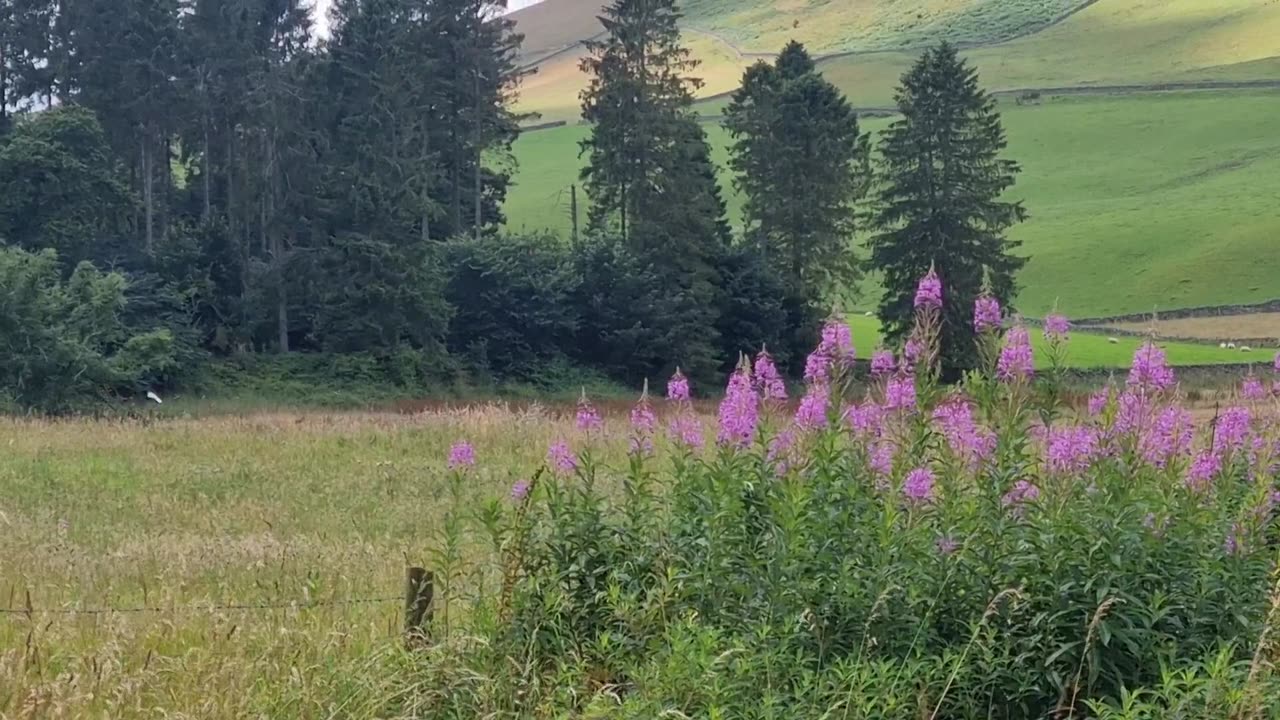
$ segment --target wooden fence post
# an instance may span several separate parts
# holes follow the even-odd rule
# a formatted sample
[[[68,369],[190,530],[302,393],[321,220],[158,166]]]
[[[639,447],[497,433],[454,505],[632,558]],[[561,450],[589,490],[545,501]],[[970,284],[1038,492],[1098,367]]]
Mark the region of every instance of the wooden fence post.
[[[406,569],[404,630],[406,646],[411,649],[424,646],[429,640],[433,612],[434,574],[420,567],[410,567]]]

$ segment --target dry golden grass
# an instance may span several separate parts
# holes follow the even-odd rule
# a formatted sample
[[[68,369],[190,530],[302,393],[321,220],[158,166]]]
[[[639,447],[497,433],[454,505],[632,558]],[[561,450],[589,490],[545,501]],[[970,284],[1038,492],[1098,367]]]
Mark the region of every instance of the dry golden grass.
[[[535,405],[522,408],[494,406],[413,414],[277,414],[161,422],[0,421],[0,609],[18,611],[0,613],[0,718],[144,717],[327,717],[360,686],[381,681],[378,664],[390,660],[398,647],[401,583],[406,562],[440,568],[444,513],[454,503],[475,508],[504,499],[512,482],[540,462],[551,439],[571,431],[572,418]],[[449,484],[443,462],[452,441],[471,438],[483,467],[458,486]],[[486,549],[486,539],[468,534],[457,539],[457,553],[472,557]],[[153,607],[158,612],[82,614],[72,610]],[[210,609],[217,605],[284,605],[274,609]],[[487,578],[467,578],[466,587],[483,592]],[[388,602],[346,604],[366,598],[389,598]],[[620,438],[607,451],[622,451]]]
[[[1280,339],[1280,313],[1256,313],[1239,315],[1168,319],[1158,319],[1154,322],[1139,322],[1117,323],[1112,326],[1122,329],[1140,332],[1152,332],[1161,337],[1179,337],[1226,341],[1233,341],[1240,338],[1271,338]]]

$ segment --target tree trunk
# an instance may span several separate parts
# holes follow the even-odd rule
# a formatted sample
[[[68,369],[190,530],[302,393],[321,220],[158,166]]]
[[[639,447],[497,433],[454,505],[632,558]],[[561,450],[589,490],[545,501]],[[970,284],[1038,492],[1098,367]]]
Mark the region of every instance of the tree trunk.
[[[275,247],[273,253],[278,275],[277,314],[278,348],[280,353],[286,353],[290,352],[287,284],[284,271],[285,250],[281,246],[280,235],[275,236]],[[290,230],[291,246],[296,245],[296,239],[292,237],[297,230]]]
[[[152,159],[149,147],[149,137],[144,129],[140,145],[140,157],[144,204],[145,248],[146,254],[151,254],[153,250],[154,215]]]
[[[207,109],[202,117],[203,135],[202,173],[203,187],[203,199],[202,220],[206,223],[210,220],[212,211],[211,192],[211,171],[209,119]]]
[[[172,188],[172,150],[171,139],[167,134],[163,142],[164,154],[162,161],[162,182],[160,190],[159,216],[160,220],[160,238],[162,242],[168,242],[170,193]]]

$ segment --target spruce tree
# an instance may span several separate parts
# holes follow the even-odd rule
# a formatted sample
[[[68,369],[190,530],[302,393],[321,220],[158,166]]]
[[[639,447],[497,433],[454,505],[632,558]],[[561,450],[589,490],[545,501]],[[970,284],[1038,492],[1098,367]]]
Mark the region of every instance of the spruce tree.
[[[973,367],[976,361],[973,343],[972,308],[987,275],[994,295],[1007,307],[1016,292],[1015,275],[1027,259],[1013,254],[1020,243],[1006,238],[1007,231],[1027,216],[1022,204],[1003,199],[1020,169],[1015,162],[999,157],[1007,143],[994,100],[980,88],[976,71],[958,56],[954,47],[944,44],[925,52],[903,78],[895,97],[902,117],[890,125],[880,144],[880,162],[869,267],[881,274],[884,290],[878,311],[887,339],[902,341],[912,325],[914,295],[918,279],[934,266],[943,284],[942,364],[952,372]]]
[[[813,303],[829,291],[850,289],[857,279],[858,269],[852,246],[856,203],[866,192],[869,177],[867,136],[860,132],[856,113],[842,93],[820,74],[803,46],[793,41],[784,48],[773,65],[761,61],[745,72],[741,88],[735,92],[726,113],[725,125],[734,139],[730,164],[736,173],[735,184],[746,199],[744,209],[748,240],[758,245],[765,258],[782,272],[789,293]]]
[[[649,303],[663,306],[661,340],[669,362],[679,363],[690,376],[709,383],[719,373],[722,350],[716,330],[722,291],[717,265],[728,248],[730,234],[706,135],[692,112],[693,93],[702,83],[686,74],[697,66],[680,42],[677,21],[680,15],[673,0],[614,0],[601,19],[607,38],[589,44],[590,55],[581,65],[592,77],[583,95],[583,118],[592,125],[591,135],[581,145],[589,160],[581,173],[591,202],[590,225],[597,232],[617,234],[628,251],[657,278]],[[652,374],[672,369],[651,367]]]

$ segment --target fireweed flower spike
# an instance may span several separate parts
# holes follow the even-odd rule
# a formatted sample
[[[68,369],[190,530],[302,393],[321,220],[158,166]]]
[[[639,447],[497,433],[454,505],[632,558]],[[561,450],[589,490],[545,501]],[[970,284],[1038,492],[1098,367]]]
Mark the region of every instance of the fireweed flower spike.
[[[522,479],[514,483],[511,489],[510,493],[512,500],[517,503],[521,502],[528,496],[531,486],[530,481]]]
[[[931,502],[934,498],[934,491],[935,479],[932,471],[926,468],[916,468],[909,472],[903,484],[903,494],[910,501],[914,503],[924,503]]]
[[[980,333],[999,330],[1002,323],[1002,310],[997,299],[988,295],[982,295],[975,300],[973,324],[975,332]]]
[[[886,386],[884,407],[888,410],[898,410],[911,411],[915,409],[917,400],[916,395],[915,378],[911,375],[901,372],[889,379]]]
[[[720,445],[728,447],[745,448],[749,446],[754,438],[758,419],[758,397],[751,383],[751,369],[749,361],[743,358],[727,383],[725,398],[719,406],[719,430],[717,438]]]
[[[780,401],[788,399],[785,384],[772,358],[766,350],[762,349],[756,358],[754,368],[755,382],[764,401]]]
[[[1011,382],[1030,379],[1034,372],[1034,361],[1028,333],[1025,327],[1016,326],[1009,329],[1005,337],[1005,342],[1000,354],[997,366],[997,377],[1004,382]]]
[[[476,460],[473,447],[468,441],[458,441],[451,447],[447,464],[448,469],[453,470],[458,470],[471,468],[476,464]]]
[[[648,454],[653,452],[653,437],[656,427],[656,418],[649,401],[648,392],[648,383],[646,379],[642,394],[636,405],[631,409],[630,416],[632,433],[630,443],[631,453]]]
[[[558,439],[549,446],[546,459],[547,465],[556,473],[566,475],[573,473],[577,467],[577,461],[567,442]]]
[[[942,305],[942,284],[932,263],[928,273],[919,280],[913,304],[916,309],[928,308],[939,309]]]
[[[1175,377],[1173,371],[1168,367],[1164,351],[1157,347],[1152,341],[1147,341],[1135,353],[1127,381],[1127,385],[1132,388],[1145,389],[1156,391],[1166,390],[1175,384]]]
[[[1258,401],[1266,398],[1268,394],[1260,379],[1251,374],[1243,380],[1241,387],[1241,396],[1245,399],[1251,401]]]
[[[667,396],[668,400],[676,402],[687,402],[690,398],[690,391],[688,381],[678,367],[667,383]]]
[[[874,376],[883,376],[891,374],[895,371],[895,359],[893,353],[886,350],[881,349],[875,351],[872,356],[871,363],[871,374]]]
[[[829,390],[825,384],[819,383],[811,385],[802,400],[796,412],[794,420],[797,427],[803,430],[815,430],[827,426],[827,412],[829,404]]]
[[[578,405],[576,419],[577,428],[581,431],[589,433],[595,432],[601,430],[603,426],[603,422],[601,417],[598,412],[588,400],[584,389],[579,400]]]
[[[1066,340],[1070,329],[1070,324],[1067,318],[1060,314],[1050,314],[1044,318],[1043,327],[1045,338],[1052,341]]]

